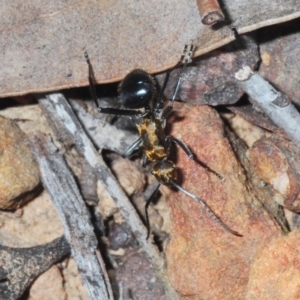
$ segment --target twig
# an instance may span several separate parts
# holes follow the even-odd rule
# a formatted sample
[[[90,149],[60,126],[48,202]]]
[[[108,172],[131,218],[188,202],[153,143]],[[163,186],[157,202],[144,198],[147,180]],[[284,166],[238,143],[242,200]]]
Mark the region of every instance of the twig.
[[[298,112],[287,96],[277,90],[258,74],[252,71],[250,67],[246,66],[237,72],[235,76],[239,84],[244,90],[263,110],[276,125],[286,132],[290,139],[300,148],[300,116]]]
[[[101,257],[99,262],[96,253],[98,243],[90,219],[89,213],[81,196],[73,176],[66,164],[62,156],[56,152],[56,148],[50,140],[50,138],[41,133],[30,134],[30,145],[39,164],[42,180],[45,187],[51,196],[61,218],[63,224],[65,237],[71,246],[71,252],[81,273],[82,278],[91,299],[113,299],[111,288],[105,269],[101,268],[104,264]]]
[[[201,18],[202,23],[205,25],[212,25],[224,20],[225,18],[217,0],[197,0],[197,2]]]
[[[7,300],[14,300],[19,298],[23,294],[25,290],[39,275],[47,270],[55,263],[60,260],[70,252],[70,247],[64,236],[63,236],[46,244],[34,247],[26,248],[11,248],[6,246],[0,245],[0,298]]]
[[[91,139],[96,146],[101,149],[103,148],[109,150],[113,151],[122,155],[128,147],[134,143],[138,136],[128,132],[125,133],[123,130],[118,130],[115,126],[111,125],[106,121],[104,121],[104,116],[98,113],[99,117],[95,118],[80,105],[75,102],[77,101],[72,101],[70,104],[75,111],[78,118]]]
[[[115,202],[123,217],[130,227],[143,251],[156,271],[157,275],[162,281],[165,287],[167,299],[178,299],[178,295],[171,286],[164,272],[164,268],[165,262],[163,258],[159,253],[157,249],[151,242],[146,239],[147,235],[147,232],[136,211],[113,175],[95,148],[80,124],[67,101],[62,94],[52,94],[47,96],[48,101],[45,99],[40,100],[39,102],[43,110],[48,112],[46,115],[52,114],[50,127],[57,126],[62,123],[69,134],[69,138],[73,140],[77,149],[86,159],[89,164],[94,168],[98,178],[103,184]]]

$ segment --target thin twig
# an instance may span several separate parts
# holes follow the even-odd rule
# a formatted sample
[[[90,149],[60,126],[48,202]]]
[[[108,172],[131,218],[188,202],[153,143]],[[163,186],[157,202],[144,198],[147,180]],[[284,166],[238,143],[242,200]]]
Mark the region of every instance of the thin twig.
[[[19,299],[28,287],[39,275],[47,270],[57,262],[70,253],[70,247],[65,237],[63,236],[45,244],[28,248],[13,248],[2,245],[0,245],[0,299],[11,300]]]
[[[69,104],[62,94],[52,94],[47,96],[48,100],[44,99],[40,100],[39,102],[42,108],[46,113],[46,116],[51,114],[50,126],[57,126],[60,122],[69,133],[69,138],[73,140],[77,149],[86,159],[89,164],[94,168],[98,178],[106,188],[109,193],[114,200],[124,219],[130,227],[136,238],[140,246],[145,253],[150,262],[156,271],[157,275],[162,281],[164,285],[167,297],[167,299],[178,299],[178,295],[171,286],[165,274],[164,269],[165,263],[164,259],[159,253],[156,247],[151,242],[146,239],[147,235],[147,232],[145,228],[133,206],[115,178],[97,151],[82,127]]]
[[[263,110],[276,125],[283,130],[296,145],[300,148],[300,115],[288,97],[282,93],[278,91],[257,73],[253,72],[250,67],[246,66],[234,75],[239,84],[244,90]]]
[[[81,196],[74,178],[61,155],[56,153],[57,149],[46,135],[39,132],[30,136],[30,144],[34,154],[39,164],[43,184],[50,194],[62,221],[65,236],[71,247],[71,252],[81,273],[82,278],[91,299],[113,299],[111,287],[106,272],[102,258],[96,254],[98,244],[90,218],[89,213]]]
[[[197,0],[197,2],[201,18],[202,23],[205,25],[212,25],[224,20],[225,18],[217,0]]]
[[[99,148],[102,149],[102,148],[113,151],[122,155],[128,147],[134,143],[138,136],[130,132],[126,132],[122,130],[118,130],[115,126],[108,123],[105,119],[105,115],[97,113],[98,115],[98,119],[92,115],[85,109],[75,101],[71,101],[71,106],[75,111],[78,118],[91,139],[94,144]]]

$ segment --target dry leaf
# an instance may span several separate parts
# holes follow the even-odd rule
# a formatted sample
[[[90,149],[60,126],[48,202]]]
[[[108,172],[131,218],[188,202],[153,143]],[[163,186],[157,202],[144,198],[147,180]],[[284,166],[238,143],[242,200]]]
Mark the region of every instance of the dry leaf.
[[[233,42],[217,50],[212,51],[198,59],[194,59],[193,64],[189,65],[182,78],[181,86],[176,98],[189,104],[208,105],[212,106],[233,104],[237,102],[244,93],[244,92],[237,83],[234,75],[243,65],[248,65],[255,69],[260,60],[259,52],[257,44],[254,38],[250,36],[243,35]],[[173,95],[178,79],[179,74],[183,69],[179,67],[170,72],[170,78],[164,94],[167,99],[171,99]],[[155,76],[162,87],[165,73]]]
[[[129,0],[125,1],[109,0],[54,1],[48,2],[38,0],[27,2],[19,0],[11,1],[3,0],[1,4],[0,17],[0,42],[1,46],[0,59],[1,63],[0,74],[0,93],[1,97],[87,85],[87,69],[82,50],[87,49],[95,70],[97,81],[102,83],[120,80],[131,69],[141,67],[152,72],[157,72],[173,66],[178,60],[184,44],[194,41],[198,48],[196,55],[208,52],[232,41],[234,37],[229,27],[235,27],[241,33],[253,30],[257,28],[295,18],[300,15],[300,2],[296,0],[281,1],[254,0],[224,0],[222,10],[225,15],[225,24],[217,24],[217,29],[202,25],[196,1],[173,0],[167,1],[145,1]]]
[[[299,87],[300,65],[299,57],[300,55],[300,19],[282,25],[270,28],[266,28],[261,31],[262,40],[260,44],[260,48],[262,61],[259,72],[261,75],[269,81],[277,88],[284,93],[299,107],[300,103],[300,91]]]

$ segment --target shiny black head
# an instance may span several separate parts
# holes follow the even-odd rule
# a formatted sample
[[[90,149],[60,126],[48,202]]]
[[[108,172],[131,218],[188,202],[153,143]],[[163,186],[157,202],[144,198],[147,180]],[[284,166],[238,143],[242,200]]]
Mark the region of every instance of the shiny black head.
[[[142,108],[148,106],[150,102],[154,99],[156,91],[155,82],[154,78],[150,74],[145,71],[140,69],[137,69],[130,72],[119,85],[119,97],[122,104],[125,108]]]

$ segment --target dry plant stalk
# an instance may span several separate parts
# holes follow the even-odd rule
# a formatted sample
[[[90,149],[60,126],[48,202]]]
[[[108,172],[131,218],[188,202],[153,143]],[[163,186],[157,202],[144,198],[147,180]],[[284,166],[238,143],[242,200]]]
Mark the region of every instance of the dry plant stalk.
[[[197,2],[201,18],[202,23],[205,25],[213,25],[221,21],[224,21],[225,17],[221,9],[217,0],[197,0]]]
[[[70,105],[62,94],[51,94],[46,96],[48,98],[39,100],[39,103],[55,133],[58,130],[66,132],[66,138],[72,140],[75,145],[77,150],[82,154],[90,165],[95,170],[98,180],[100,180],[114,200],[124,219],[129,226],[141,248],[145,253],[148,259],[154,268],[158,277],[162,282],[164,286],[167,300],[174,300],[178,299],[178,295],[170,284],[165,272],[165,262],[164,258],[159,252],[155,245],[151,241],[147,240],[147,231],[130,201],[105,163],[102,157],[97,151],[75,115]]]
[[[65,237],[62,236],[48,243],[34,247],[24,248],[12,248],[0,244],[0,299],[10,300],[19,299],[25,291],[32,283],[36,278],[50,268],[57,262],[70,253],[70,246]]]
[[[299,130],[300,122],[300,116],[294,105],[293,105],[288,97],[282,93],[278,91],[257,73],[253,72],[250,67],[246,66],[234,75],[239,84],[243,89],[263,110],[276,125],[285,131],[289,138],[300,148],[300,134]]]
[[[72,174],[62,156],[58,153],[56,148],[48,136],[39,132],[30,136],[30,145],[37,161],[39,163],[41,176],[44,185],[51,196],[53,202],[60,216],[64,229],[65,237],[71,247],[71,252],[79,269],[85,286],[91,299],[113,300],[113,296],[112,291],[104,263],[98,252],[98,242],[91,222],[89,213]]]

